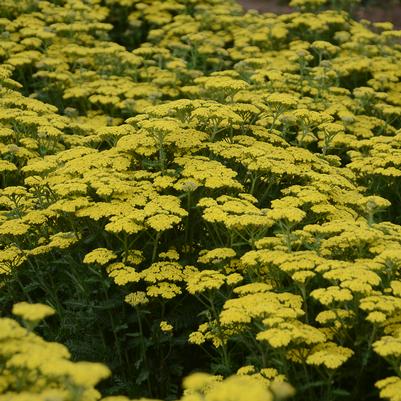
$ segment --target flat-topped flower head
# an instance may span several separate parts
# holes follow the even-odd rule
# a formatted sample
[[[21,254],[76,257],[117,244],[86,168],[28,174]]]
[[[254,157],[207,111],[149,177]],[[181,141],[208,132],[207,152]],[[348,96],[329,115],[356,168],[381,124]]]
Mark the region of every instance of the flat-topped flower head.
[[[45,318],[45,317],[53,315],[56,312],[53,308],[47,305],[36,303],[37,304],[32,304],[25,302],[15,303],[12,309],[13,314],[20,317],[26,321],[33,322],[39,321]]]
[[[231,248],[218,248],[208,251],[206,250],[202,251],[198,259],[198,262],[205,264],[210,263],[217,264],[222,262],[225,260],[233,258],[236,256],[236,252]]]
[[[104,265],[117,258],[117,256],[113,251],[106,248],[98,248],[94,250],[85,255],[83,262],[86,264],[95,264]]]
[[[376,353],[383,357],[391,359],[392,358],[397,359],[395,360],[400,361],[401,357],[401,339],[397,337],[389,336],[383,336],[381,339],[373,343],[373,348]]]
[[[401,378],[396,376],[391,376],[384,379],[380,380],[375,383],[375,387],[377,387],[380,391],[380,396],[382,399],[386,399],[390,401],[397,401],[400,399],[399,395],[401,390]]]
[[[204,270],[193,274],[187,278],[187,289],[189,293],[194,294],[205,292],[205,291],[218,289],[224,285],[225,281],[225,276],[217,271],[211,270]]]
[[[171,333],[173,330],[173,326],[169,323],[166,321],[161,321],[160,324],[160,329],[165,333]]]
[[[351,349],[344,347],[338,345],[332,342],[325,342],[327,343],[316,345],[318,346],[313,347],[311,352],[306,360],[306,364],[320,366],[322,365],[329,369],[337,369],[347,361],[355,353]]]

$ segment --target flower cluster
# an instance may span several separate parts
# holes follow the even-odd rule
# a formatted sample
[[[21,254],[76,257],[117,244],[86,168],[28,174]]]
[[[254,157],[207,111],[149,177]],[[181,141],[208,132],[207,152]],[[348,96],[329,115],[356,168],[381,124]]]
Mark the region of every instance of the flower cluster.
[[[104,393],[176,399],[183,371],[204,370],[212,375],[189,376],[182,400],[281,400],[293,394],[292,384],[299,400],[381,397],[396,401],[401,384],[401,220],[401,72],[400,33],[389,24],[355,20],[346,12],[329,8],[351,8],[357,0],[291,0],[297,12],[278,16],[243,10],[232,0],[63,0],[57,1],[3,0],[0,7],[0,308],[21,318],[28,331],[37,326],[45,338],[70,344],[73,360],[92,358],[106,362],[115,370],[116,378]],[[90,400],[100,398],[93,385],[109,374],[104,366],[72,362],[66,348],[42,340],[6,317],[0,319],[0,400],[15,400],[27,390],[38,396],[32,399]],[[40,319],[53,314],[51,306],[59,313],[45,324]]]
[[[70,353],[65,346],[58,343],[48,342],[32,332],[30,327],[24,328],[15,320],[8,318],[0,318],[0,342],[1,346],[0,357],[0,399],[4,400],[39,399],[37,400],[56,399],[67,401],[71,400],[90,401],[97,401],[100,397],[100,393],[95,388],[98,382],[110,376],[109,368],[99,363],[85,362],[72,362]],[[38,304],[18,303],[13,306],[13,313],[21,318],[26,322],[38,321],[54,313],[53,309],[46,305]]]

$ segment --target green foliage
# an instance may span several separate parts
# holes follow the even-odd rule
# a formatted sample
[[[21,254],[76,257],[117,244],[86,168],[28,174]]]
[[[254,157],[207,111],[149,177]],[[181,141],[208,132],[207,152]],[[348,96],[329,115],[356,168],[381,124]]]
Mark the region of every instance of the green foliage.
[[[244,400],[253,385],[255,400],[281,400],[293,395],[295,400],[375,400],[380,397],[396,401],[400,386],[399,353],[400,332],[401,172],[400,32],[387,23],[356,22],[343,8],[351,2],[292,0],[300,12],[279,16],[244,11],[234,1],[62,0],[34,2],[1,2],[0,11],[0,302],[4,325],[16,325],[8,317],[16,303],[21,314],[47,311],[42,305],[32,309],[22,302],[49,304],[57,313],[42,323],[39,318],[25,328],[68,347],[73,359],[106,364],[114,374],[100,384],[102,395],[191,400]],[[16,391],[2,379],[11,375],[7,362],[0,360],[0,394]],[[194,371],[208,372],[184,383],[185,394],[181,395],[181,380]],[[36,394],[46,389],[46,374],[39,387],[26,388]],[[65,391],[61,397],[78,399],[83,394]],[[93,388],[100,376],[89,390],[95,400],[101,396]],[[63,393],[65,379],[57,379]],[[25,361],[18,369],[26,373]],[[44,341],[31,336],[33,343]]]

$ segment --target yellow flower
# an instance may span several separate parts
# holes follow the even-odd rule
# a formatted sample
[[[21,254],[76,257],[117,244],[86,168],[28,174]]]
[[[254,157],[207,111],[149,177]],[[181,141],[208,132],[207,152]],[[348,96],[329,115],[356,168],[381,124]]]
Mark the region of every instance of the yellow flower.
[[[0,380],[0,386],[2,386],[2,399],[21,399],[25,400],[48,399],[63,399],[79,392],[79,400],[95,400],[101,397],[94,387],[100,380],[109,376],[111,371],[105,366],[97,363],[81,362],[72,362],[67,348],[60,344],[47,342],[32,332],[20,326],[16,321],[6,318],[0,318],[0,341],[2,345],[0,353],[4,363]],[[55,311],[46,309],[46,305],[36,304],[28,305],[30,309],[21,303],[16,305],[14,309],[22,309],[17,313],[32,324]],[[22,371],[27,380],[17,383]]]
[[[162,281],[182,281],[186,276],[186,271],[190,272],[190,267],[188,266],[184,267],[177,262],[171,261],[155,262],[148,268],[141,271],[141,276],[146,282],[151,283],[156,283]]]
[[[226,276],[226,281],[227,285],[235,285],[239,283],[243,280],[243,276],[241,274],[237,273],[233,273]]]
[[[312,326],[300,322],[296,320],[285,322],[279,322],[277,327],[267,329],[258,333],[256,339],[260,341],[266,341],[274,348],[285,347],[291,343],[298,344],[304,343],[309,345],[321,343],[326,340],[326,336],[318,329]],[[263,322],[268,323],[268,319]]]
[[[175,284],[167,282],[160,282],[158,283],[147,287],[147,289],[146,294],[150,297],[160,297],[166,299],[171,299],[177,296],[177,295],[181,294],[181,288]]]
[[[203,344],[206,340],[204,334],[198,331],[191,333],[188,338],[188,342],[192,344],[196,344],[199,345]]]
[[[194,83],[199,83],[203,84],[204,88],[211,91],[218,90],[225,90],[229,92],[233,91],[237,91],[242,89],[246,89],[249,85],[245,81],[234,79],[230,77],[217,76],[201,77],[196,79]]]
[[[187,217],[188,213],[185,209],[180,207],[180,201],[177,197],[170,195],[160,195],[149,201],[144,208],[143,212],[146,219],[145,224],[157,231],[164,231],[170,229],[181,221],[183,217]]]
[[[199,272],[195,272],[187,278],[187,288],[188,292],[192,294],[201,293],[208,290],[219,289],[225,282],[225,276],[217,271],[211,270],[204,270]]]
[[[303,284],[308,280],[314,277],[315,275],[315,273],[314,272],[306,271],[298,271],[300,272],[296,272],[291,276],[294,281],[299,283]]]
[[[46,317],[54,314],[55,310],[48,305],[40,304],[30,304],[26,302],[15,303],[12,310],[13,314],[18,316],[22,318],[27,321],[31,321],[33,322],[41,320]]]
[[[372,295],[366,296],[360,300],[359,308],[367,312],[378,311],[385,313],[388,316],[395,314],[401,310],[401,299],[397,297],[381,294],[376,295]]]
[[[387,321],[387,315],[382,312],[378,311],[374,311],[372,312],[371,312],[367,315],[366,320],[370,321],[372,323],[383,323]]]
[[[256,338],[259,340],[263,340],[268,342],[269,343],[271,347],[276,348],[284,347],[288,345],[291,341],[292,337],[290,332],[280,329],[270,329],[259,333],[258,333]]]
[[[48,247],[53,248],[63,249],[67,249],[78,241],[77,234],[73,232],[59,232],[49,237],[51,238],[49,244],[48,242]]]
[[[256,372],[256,369],[254,365],[247,365],[242,367],[237,370],[237,375],[247,375],[252,374]]]
[[[109,377],[111,373],[109,369],[104,365],[99,363],[87,362],[80,362],[82,361],[74,363],[70,368],[68,374],[76,385],[84,387],[90,387],[96,385],[99,381]]]
[[[246,284],[239,287],[237,287],[233,290],[235,294],[243,295],[256,293],[265,292],[272,290],[272,285],[266,283],[254,282],[255,283]]]
[[[159,258],[162,259],[166,259],[171,261],[175,261],[179,260],[180,256],[176,249],[172,249],[174,248],[170,249],[166,252],[163,252],[159,253]]]
[[[182,179],[178,180],[174,187],[179,190],[188,190],[189,186],[192,185],[190,189],[194,190],[200,186],[204,186],[205,188],[214,189],[230,187],[239,190],[243,189],[242,185],[235,179],[237,173],[231,169],[225,166],[220,162],[199,156],[186,156],[174,158],[174,162],[182,167],[181,174]]]
[[[149,301],[149,299],[146,295],[146,293],[142,291],[138,291],[138,292],[131,293],[126,296],[124,301],[132,306],[146,305]]]
[[[137,212],[133,212],[126,216],[114,216],[110,218],[110,222],[105,226],[105,231],[113,233],[119,233],[123,232],[129,234],[135,234],[143,230],[142,219],[143,221],[143,215],[141,212],[135,213]]]
[[[161,321],[160,324],[160,328],[163,332],[167,333],[171,333],[173,329],[173,326],[166,321]]]
[[[376,353],[383,357],[395,357],[398,361],[401,357],[401,338],[397,338],[392,336],[383,336],[381,339],[373,343],[373,348]]]
[[[234,399],[238,401],[258,400],[259,401],[273,401],[273,396],[266,384],[257,379],[250,376],[231,376],[223,381],[217,383],[211,387],[209,391],[206,391],[205,401],[221,401],[229,399]]]
[[[233,298],[226,301],[220,316],[220,321],[222,325],[232,327],[239,324],[251,322],[252,319],[261,319],[269,317],[276,318],[280,321],[284,319],[301,317],[304,313],[301,308],[302,302],[302,298],[296,295],[288,293],[283,293],[277,294],[273,292],[267,291],[266,287],[258,285],[257,287],[250,288],[246,285],[233,290],[241,294],[240,298]],[[237,291],[239,289],[242,291]]]
[[[21,265],[26,259],[25,252],[20,249],[14,245],[12,245],[0,250],[0,274],[11,274],[13,269]]]
[[[400,297],[401,297],[401,281],[397,280],[392,280],[394,281],[391,281],[390,285],[394,295]]]
[[[9,172],[13,172],[17,170],[17,168],[13,163],[6,160],[0,160],[0,173],[5,174],[3,173]]]
[[[380,380],[375,383],[375,386],[380,389],[380,397],[386,399],[390,401],[401,401],[401,378],[396,376],[392,376],[384,379]]]
[[[328,325],[332,325],[335,327],[347,327],[352,326],[352,319],[355,319],[355,313],[351,311],[343,309],[335,308],[331,308],[330,310],[326,310],[321,312],[316,316],[315,320],[322,324]]]
[[[317,40],[318,41],[314,41],[311,45],[311,48],[315,50],[319,53],[322,54],[326,54],[330,56],[335,55],[340,49],[329,42],[325,41]]]
[[[280,400],[284,400],[286,399],[294,396],[296,392],[296,389],[288,383],[280,380],[275,380],[275,381],[271,383],[270,387],[269,387],[274,396],[274,399]]]
[[[0,225],[0,235],[11,235],[15,236],[19,235],[23,235],[27,234],[28,230],[31,229],[29,225],[21,221],[21,220],[14,219],[12,220],[8,220],[4,222]]]
[[[330,286],[330,287],[313,290],[309,295],[314,298],[324,305],[330,305],[337,302],[342,302],[351,301],[353,298],[352,292],[346,288],[341,288],[337,286]]]
[[[318,366],[323,365],[330,369],[336,369],[348,360],[354,353],[350,348],[343,347],[331,342],[326,343],[317,345],[312,348],[311,352],[306,359],[306,363],[312,365],[316,365]]]
[[[88,264],[95,264],[104,265],[106,264],[117,257],[117,255],[112,251],[108,249],[104,248],[98,248],[86,254],[83,260],[83,263]]]
[[[125,285],[129,283],[134,283],[140,281],[142,275],[136,271],[132,266],[127,266],[122,263],[117,262],[112,264],[108,266],[106,270],[109,276],[113,279],[116,284],[121,286]]]
[[[202,373],[198,372],[200,373],[194,373],[189,376],[186,377],[183,381],[183,388],[186,390],[190,390],[194,391],[199,390],[203,390],[209,386],[211,384],[216,382],[221,381],[221,377],[215,376],[206,373]]]
[[[161,232],[170,229],[181,221],[180,217],[173,215],[161,214],[157,214],[148,218],[146,222],[147,225],[157,231]]]
[[[229,248],[216,248],[210,251],[206,250],[202,250],[198,259],[198,262],[204,264],[211,263],[215,264],[220,263],[227,259],[230,259],[236,256],[236,252],[233,249]]]

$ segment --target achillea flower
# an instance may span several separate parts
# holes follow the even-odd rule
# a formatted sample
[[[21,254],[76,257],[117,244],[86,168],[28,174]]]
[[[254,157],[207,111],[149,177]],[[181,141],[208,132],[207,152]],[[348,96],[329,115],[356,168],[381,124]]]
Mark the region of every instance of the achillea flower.
[[[373,343],[373,348],[376,353],[383,357],[388,358],[394,358],[398,361],[401,357],[401,339],[396,337],[390,336],[384,336],[379,340]]]
[[[160,324],[160,328],[163,332],[167,333],[171,333],[173,329],[173,326],[169,323],[166,321],[161,321]]]
[[[83,263],[88,264],[95,264],[104,265],[106,264],[117,257],[117,255],[111,250],[104,248],[98,248],[86,254],[83,260]]]
[[[225,282],[225,276],[217,271],[211,270],[202,270],[187,277],[187,288],[188,292],[192,294],[201,293],[205,291],[210,290],[219,289]]]
[[[401,378],[395,376],[391,376],[376,382],[375,385],[380,391],[380,397],[386,399],[390,401],[400,401],[401,383]]]
[[[147,297],[145,292],[141,291],[138,291],[133,293],[129,293],[125,298],[125,302],[132,306],[147,305],[145,304],[149,303],[149,298]]]
[[[159,282],[156,284],[148,286],[146,292],[147,296],[152,297],[160,297],[166,299],[171,299],[182,293],[181,288],[177,285],[173,283],[165,282]]]
[[[316,345],[312,349],[306,360],[307,364],[319,366],[322,365],[329,369],[337,369],[349,359],[355,352],[350,349],[345,347],[339,346],[332,342],[327,342],[325,343]]]
[[[330,286],[326,288],[322,288],[314,290],[309,295],[314,298],[324,305],[330,305],[334,303],[340,303],[350,301],[353,299],[352,293],[349,289],[345,288],[341,288],[337,286]]]
[[[129,283],[134,283],[140,281],[142,275],[136,271],[133,267],[125,265],[120,262],[116,262],[118,263],[113,263],[108,266],[106,270],[108,274],[108,276],[112,278],[116,284],[121,286],[125,285]]]
[[[31,321],[33,322],[41,320],[46,317],[54,314],[55,310],[51,307],[47,305],[41,304],[32,304],[25,302],[15,303],[12,310],[13,314],[22,318],[27,321]]]
[[[233,249],[229,248],[216,248],[214,249],[209,251],[205,250],[201,251],[198,260],[199,263],[208,264],[206,263],[211,263],[215,264],[220,263],[226,259],[230,259],[236,256],[236,252]]]

